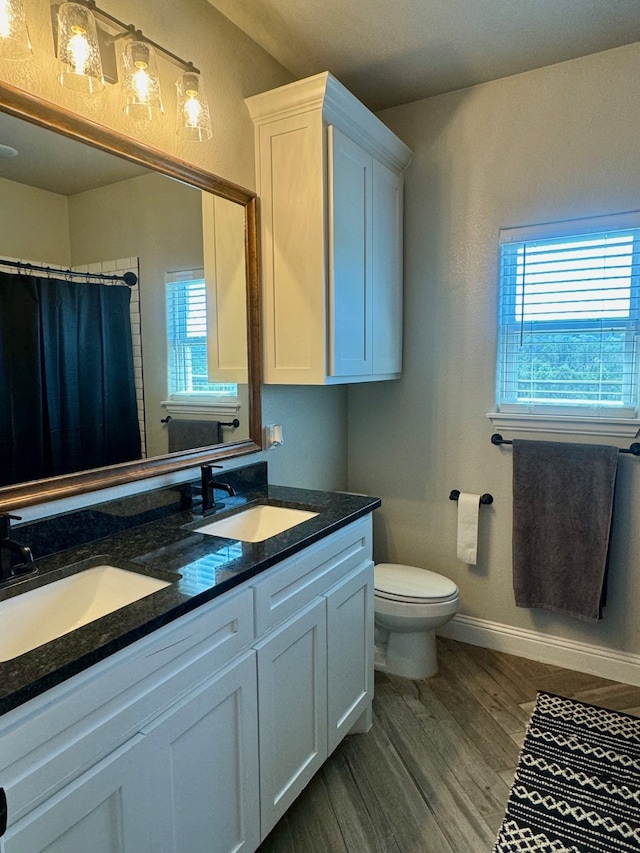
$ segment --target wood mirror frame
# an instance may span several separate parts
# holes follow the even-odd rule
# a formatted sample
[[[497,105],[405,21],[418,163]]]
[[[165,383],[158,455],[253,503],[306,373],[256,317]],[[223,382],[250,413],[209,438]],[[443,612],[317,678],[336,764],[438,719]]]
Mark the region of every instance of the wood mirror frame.
[[[245,210],[245,241],[247,296],[247,323],[249,394],[249,439],[226,443],[216,450],[211,447],[164,455],[0,488],[0,512],[80,494],[189,468],[208,462],[227,459],[261,450],[262,417],[261,412],[261,357],[257,217],[256,194],[242,187],[77,115],[0,81],[0,111],[4,112],[107,152],[244,206]]]

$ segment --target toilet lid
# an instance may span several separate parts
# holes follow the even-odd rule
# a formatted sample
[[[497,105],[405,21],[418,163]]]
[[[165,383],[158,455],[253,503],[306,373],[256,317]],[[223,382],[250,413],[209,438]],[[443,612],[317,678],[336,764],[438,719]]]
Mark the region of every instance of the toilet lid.
[[[413,603],[428,601],[447,601],[456,597],[459,591],[457,585],[448,578],[431,571],[411,566],[384,563],[375,566],[375,594],[388,599]]]

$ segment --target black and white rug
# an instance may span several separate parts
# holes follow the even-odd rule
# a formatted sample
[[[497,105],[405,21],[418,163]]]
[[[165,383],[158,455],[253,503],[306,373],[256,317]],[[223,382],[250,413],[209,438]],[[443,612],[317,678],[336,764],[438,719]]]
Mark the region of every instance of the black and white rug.
[[[640,718],[547,693],[540,692],[528,728],[494,853],[640,853]]]

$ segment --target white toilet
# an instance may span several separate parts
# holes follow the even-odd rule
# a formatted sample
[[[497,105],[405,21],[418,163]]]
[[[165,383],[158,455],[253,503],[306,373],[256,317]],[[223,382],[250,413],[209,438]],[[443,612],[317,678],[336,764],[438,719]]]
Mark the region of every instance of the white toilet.
[[[459,609],[459,589],[453,581],[434,572],[411,566],[385,563],[375,566],[375,668],[383,672],[415,679],[429,677],[437,673],[437,664],[435,630],[450,620]]]

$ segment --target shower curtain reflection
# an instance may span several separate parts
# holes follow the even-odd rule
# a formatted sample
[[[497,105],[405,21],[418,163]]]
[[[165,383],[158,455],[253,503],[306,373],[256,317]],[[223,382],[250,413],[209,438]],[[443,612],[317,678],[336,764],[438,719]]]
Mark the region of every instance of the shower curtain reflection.
[[[0,272],[0,486],[140,459],[141,447],[137,416],[129,306],[130,292],[127,286],[97,284]]]

